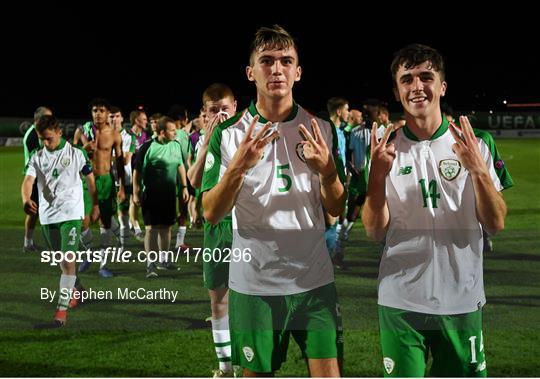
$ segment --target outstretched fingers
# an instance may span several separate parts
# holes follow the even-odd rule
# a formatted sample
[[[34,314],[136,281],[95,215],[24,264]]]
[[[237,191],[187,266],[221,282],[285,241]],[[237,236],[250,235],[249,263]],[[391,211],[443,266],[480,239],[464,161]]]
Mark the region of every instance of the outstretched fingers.
[[[319,142],[324,141],[320,128],[317,122],[313,117],[311,120],[311,124],[314,135],[314,137],[315,141]]]
[[[391,134],[394,130],[394,129],[393,125],[389,125],[385,130],[380,142],[381,144],[386,145]]]
[[[259,119],[259,115],[256,115],[251,122],[246,133],[245,140],[245,141],[249,141],[253,139],[253,134],[256,126]]]
[[[465,147],[465,143],[466,144],[463,138],[459,133],[459,129],[458,131],[457,128],[453,123],[450,123],[449,128],[451,133],[455,140],[457,145],[460,147]]]
[[[271,122],[267,122],[263,127],[262,129],[258,131],[254,138],[254,141],[257,142],[264,139],[264,138],[268,137],[268,131],[272,125],[272,123]]]
[[[460,116],[460,123],[465,139],[466,143],[469,145],[474,142],[476,142],[476,137],[475,137],[473,129],[467,116]]]
[[[314,146],[316,146],[316,142],[312,135],[311,134],[303,124],[299,124],[299,128],[302,134],[306,140]]]
[[[377,123],[375,122],[373,122],[371,132],[371,149],[372,153],[373,151],[378,144],[377,137]]]

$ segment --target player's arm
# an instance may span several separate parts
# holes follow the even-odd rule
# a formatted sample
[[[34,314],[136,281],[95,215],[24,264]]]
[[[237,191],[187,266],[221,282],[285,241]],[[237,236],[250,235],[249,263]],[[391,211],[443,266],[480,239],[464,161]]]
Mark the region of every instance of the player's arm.
[[[82,154],[79,165],[79,174],[85,179],[87,186],[88,190],[92,200],[91,221],[94,222],[99,218],[99,210],[97,192],[95,182],[95,178],[93,173],[92,164],[85,150],[79,148],[79,152]]]
[[[99,206],[96,188],[94,175],[93,172],[91,172],[86,175],[85,174],[85,179],[92,201],[91,222],[95,222],[98,220],[100,212],[99,211]]]
[[[139,169],[135,168],[133,171],[133,178],[132,176],[133,184],[132,182],[133,188],[133,201],[136,206],[140,207],[140,188],[141,190],[140,181],[140,173]]]
[[[272,124],[269,121],[254,137],[253,134],[259,117],[255,116],[249,127],[243,140],[240,144],[223,175],[214,187],[203,193],[202,203],[204,211],[204,216],[207,221],[215,225],[226,215],[231,212],[243,183],[246,172],[255,165],[260,159],[264,151],[265,146],[279,136],[277,130],[267,135],[266,134]],[[219,146],[211,147],[212,154],[219,154]],[[216,140],[216,135],[213,135],[212,140]]]
[[[362,221],[368,237],[377,241],[381,241],[385,236],[390,220],[390,216],[386,196],[386,178],[392,166],[395,156],[395,146],[387,143],[393,128],[387,128],[381,140],[377,142],[377,124],[373,123],[371,138],[371,168],[370,168],[368,189],[365,202],[362,211]]]
[[[133,202],[136,206],[140,207],[141,203],[141,182],[144,162],[146,154],[150,146],[153,143],[151,139],[150,141],[143,144],[140,149],[137,153],[135,160],[135,167],[133,167],[132,186],[133,184]]]
[[[79,145],[80,140],[81,142],[82,130],[78,127],[77,127],[74,134],[73,143],[75,145]]]
[[[204,167],[208,146],[204,151],[201,144],[197,157],[195,161],[189,168],[187,172],[187,176],[193,188],[199,189],[201,185],[204,171]],[[190,154],[187,159],[193,161],[193,156],[194,155]]]
[[[30,215],[36,214],[38,209],[37,204],[31,199],[32,189],[33,185],[35,181],[35,176],[25,175],[21,188],[21,192],[23,207],[25,212]]]
[[[23,208],[26,213],[30,215],[36,214],[38,210],[37,204],[31,199],[32,189],[37,176],[35,164],[35,151],[33,151],[27,164],[25,168],[25,176],[22,183],[21,188],[21,193]]]
[[[183,164],[178,166],[178,176],[180,179],[180,183],[182,190],[182,198],[185,203],[189,200],[189,194],[187,186],[187,179],[185,167]]]
[[[124,174],[125,170],[124,169],[124,160],[122,148],[122,141],[121,136],[119,132],[115,130],[113,136],[114,134],[114,143],[113,147],[115,152],[116,165],[117,169],[119,186],[118,199],[121,201],[123,201],[125,197]]]
[[[91,140],[90,141],[80,128],[77,128],[75,132],[74,139],[74,144],[76,145],[80,144],[87,153],[91,154],[95,151],[96,145],[95,141]]]
[[[311,125],[313,132],[313,137],[304,125],[300,124],[299,128],[301,133],[304,137],[303,146],[304,156],[306,160],[306,164],[319,175],[321,196],[322,205],[331,216],[338,217],[344,210],[346,197],[347,195],[344,187],[339,177],[335,162],[325,141],[316,120],[312,118]]]
[[[215,127],[226,118],[224,117],[219,117],[222,115],[216,115],[210,123],[208,127],[205,128],[204,140],[199,149],[197,153],[197,157],[195,163],[190,166],[187,172],[187,176],[192,186],[197,189],[201,187],[206,157],[209,147],[209,143]]]
[[[456,142],[453,146],[453,149],[465,168],[468,170],[472,180],[476,199],[476,211],[478,219],[484,229],[491,235],[495,234],[504,229],[504,222],[507,212],[507,208],[502,194],[498,192],[494,185],[486,163],[481,154],[477,139],[468,118],[461,116],[460,119],[461,130],[462,134],[452,126],[449,128]]]

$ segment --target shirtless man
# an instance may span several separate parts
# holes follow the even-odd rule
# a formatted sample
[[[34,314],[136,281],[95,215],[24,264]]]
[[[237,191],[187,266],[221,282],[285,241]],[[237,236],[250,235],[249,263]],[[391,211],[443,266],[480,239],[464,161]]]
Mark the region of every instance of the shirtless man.
[[[117,196],[120,203],[125,199],[124,178],[124,161],[122,151],[122,141],[120,133],[111,126],[108,122],[110,110],[110,106],[106,100],[102,99],[95,99],[91,102],[89,107],[92,113],[93,125],[91,126],[94,136],[94,140],[84,143],[84,137],[83,142],[85,149],[93,149],[92,162],[95,177],[100,213],[100,230],[101,260],[99,274],[103,277],[112,277],[114,274],[105,267],[106,261],[104,254],[105,249],[110,245],[111,235],[111,224],[113,216],[117,213],[116,190],[113,177],[111,173],[112,152],[114,148],[117,169],[118,173],[118,180],[120,184]],[[91,263],[87,261],[82,264],[79,268],[79,272],[85,271]]]

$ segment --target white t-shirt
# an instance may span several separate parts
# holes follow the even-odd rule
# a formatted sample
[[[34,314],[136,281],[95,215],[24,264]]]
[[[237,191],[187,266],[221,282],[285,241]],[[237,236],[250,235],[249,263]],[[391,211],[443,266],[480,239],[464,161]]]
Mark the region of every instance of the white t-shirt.
[[[386,194],[390,215],[390,222],[380,266],[378,304],[416,312],[442,315],[466,313],[478,310],[485,302],[482,259],[482,228],[477,218],[475,194],[471,177],[451,148],[455,141],[448,127],[448,122],[445,119],[431,140],[419,141],[406,126],[398,131],[392,142],[396,148],[396,157],[390,172],[386,179]],[[495,188],[500,191],[513,185],[512,180],[499,157],[491,134],[475,130],[482,156],[486,162]]]
[[[229,287],[237,292],[254,295],[286,295],[305,292],[325,285],[334,281],[333,268],[324,238],[325,222],[321,199],[319,175],[308,168],[305,162],[298,126],[301,122],[310,129],[310,119],[315,118],[338,167],[338,171],[343,179],[343,167],[338,164],[335,131],[331,124],[310,114],[295,104],[287,120],[272,125],[272,130],[278,130],[281,136],[266,147],[263,157],[254,167],[247,172],[233,210],[233,250],[248,252],[251,258],[250,262],[230,260]],[[202,191],[207,191],[217,184],[227,168],[257,111],[253,102],[250,107],[217,127],[212,135],[206,160]],[[261,115],[255,132],[264,126],[266,122]]]
[[[63,139],[57,149],[50,151],[45,148],[38,150],[29,160],[26,175],[36,177],[39,195],[39,213],[40,223],[44,225],[74,220],[82,220],[84,216],[83,189],[81,179],[81,174],[86,175],[91,172],[91,165],[85,152],[81,149],[74,147]]]

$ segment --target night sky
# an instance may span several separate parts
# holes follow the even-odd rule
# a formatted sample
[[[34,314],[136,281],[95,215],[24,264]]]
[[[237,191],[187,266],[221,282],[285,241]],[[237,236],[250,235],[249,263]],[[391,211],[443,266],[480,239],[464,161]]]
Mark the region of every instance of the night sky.
[[[393,52],[409,43],[417,42],[427,44],[439,50],[446,59],[448,89],[446,99],[456,110],[476,110],[503,109],[502,100],[513,102],[540,102],[540,21],[531,9],[494,9],[470,12],[455,4],[456,11],[443,13],[433,9],[433,4],[423,3],[393,10],[389,2],[378,9],[356,9],[344,3],[331,4],[337,8],[310,9],[314,16],[306,16],[306,10],[296,9],[288,2],[252,2],[248,5],[236,5],[232,2],[215,5],[199,1],[191,11],[171,7],[171,2],[132,3],[112,8],[107,2],[95,1],[52,6],[19,4],[19,9],[5,13],[2,25],[2,81],[0,99],[0,116],[29,117],[38,105],[49,105],[58,117],[88,118],[87,104],[94,97],[104,97],[123,108],[125,115],[141,103],[151,113],[166,112],[173,103],[186,104],[191,114],[198,112],[202,92],[206,86],[217,81],[229,84],[237,95],[240,107],[245,107],[255,94],[254,85],[244,77],[249,45],[256,28],[277,23],[285,27],[299,42],[303,78],[294,88],[296,101],[314,111],[324,110],[327,98],[334,96],[346,97],[355,109],[367,98],[378,98],[388,103],[393,112],[401,108],[393,99],[389,67]]]

